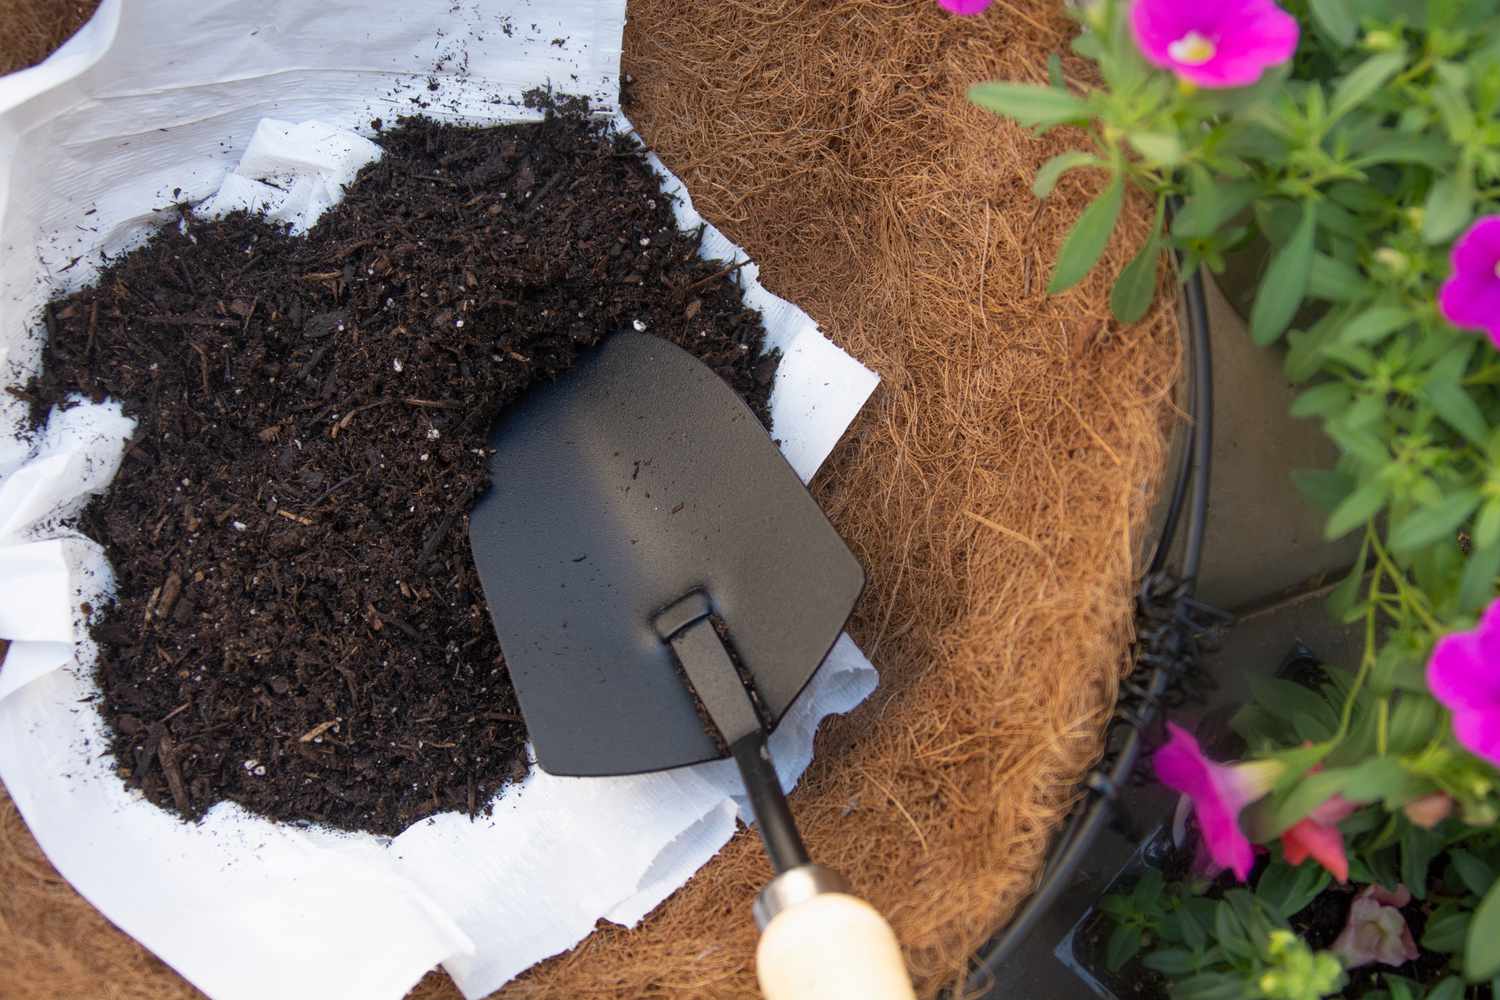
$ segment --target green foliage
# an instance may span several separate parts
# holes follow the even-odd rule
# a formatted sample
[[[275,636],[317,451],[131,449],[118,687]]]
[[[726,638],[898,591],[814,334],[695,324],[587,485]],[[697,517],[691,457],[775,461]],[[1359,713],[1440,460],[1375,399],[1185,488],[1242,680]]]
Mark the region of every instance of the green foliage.
[[[1123,201],[1124,185],[1122,176],[1116,173],[1101,195],[1087,207],[1073,226],[1060,251],[1048,289],[1052,293],[1064,291],[1083,279],[1098,261],[1116,225]]]
[[[1108,896],[1100,903],[1112,926],[1105,947],[1107,968],[1117,972],[1147,945],[1154,945],[1141,964],[1169,978],[1173,1000],[1242,1000],[1314,1000],[1336,994],[1347,981],[1338,959],[1329,953],[1313,951],[1291,931],[1288,920],[1328,885],[1327,876],[1279,863],[1268,869],[1254,892],[1233,888],[1214,900],[1195,895],[1185,883],[1164,884],[1159,872],[1149,869],[1128,894]]]
[[[1155,227],[1115,282],[1109,304],[1119,322],[1135,322],[1150,309],[1162,257],[1222,273],[1234,262],[1259,265],[1248,325],[1256,343],[1284,343],[1286,376],[1302,386],[1292,413],[1321,425],[1340,455],[1334,468],[1297,472],[1297,486],[1327,516],[1325,535],[1361,537],[1361,555],[1327,598],[1335,619],[1362,627],[1365,645],[1356,662],[1309,687],[1278,680],[1258,682],[1233,724],[1255,756],[1284,765],[1274,789],[1242,816],[1252,838],[1269,844],[1336,795],[1360,807],[1341,823],[1354,882],[1406,885],[1428,910],[1422,947],[1454,956],[1453,975],[1427,987],[1386,975],[1384,993],[1392,999],[1461,997],[1468,986],[1500,976],[1500,772],[1455,742],[1447,714],[1426,689],[1426,664],[1439,637],[1468,627],[1496,596],[1500,570],[1500,356],[1480,336],[1450,327],[1436,307],[1452,244],[1477,218],[1500,214],[1500,25],[1493,0],[1282,0],[1303,26],[1296,57],[1249,88],[1198,90],[1145,63],[1132,43],[1125,0],[1103,0],[1089,7],[1072,50],[1094,63],[1102,86],[1087,95],[1070,88],[1058,61],[1049,65],[1049,85],[981,84],[970,92],[976,103],[1038,129],[1074,124],[1090,148],[1055,156],[1038,174],[1034,191],[1044,198],[1070,170],[1107,171],[1109,178],[1064,242],[1049,288],[1072,288],[1098,265],[1132,186],[1159,206]],[[1172,884],[1113,904],[1118,925],[1108,949],[1112,966],[1137,956],[1172,978],[1176,997],[1314,997],[1327,986],[1330,958],[1272,938],[1327,881],[1319,868],[1287,866],[1278,853],[1251,892],[1205,901]],[[1452,806],[1452,817],[1415,823],[1406,810],[1434,801]]]
[[[1494,882],[1476,911],[1469,927],[1464,955],[1464,970],[1466,977],[1472,981],[1480,981],[1500,975],[1500,882]]]

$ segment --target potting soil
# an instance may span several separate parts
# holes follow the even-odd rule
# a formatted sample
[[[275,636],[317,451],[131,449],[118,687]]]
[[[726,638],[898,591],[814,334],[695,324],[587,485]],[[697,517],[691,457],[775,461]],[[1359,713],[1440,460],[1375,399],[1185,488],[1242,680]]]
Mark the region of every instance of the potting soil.
[[[139,423],[114,484],[83,512],[80,529],[103,544],[117,575],[117,601],[98,613],[100,702],[121,776],[157,804],[192,818],[226,798],[268,817],[392,835],[435,811],[481,811],[500,787],[526,774],[525,729],[469,551],[466,510],[487,483],[485,440],[496,413],[533,383],[568,369],[582,351],[618,329],[647,330],[691,351],[714,369],[769,423],[767,402],[778,356],[764,354],[760,314],[743,306],[732,268],[699,259],[696,234],[677,231],[671,207],[638,148],[572,108],[538,123],[470,130],[413,118],[377,135],[384,152],[304,238],[243,212],[212,221],[182,209],[181,220],[104,269],[96,283],[47,307],[48,340],[41,373],[23,389],[37,422],[71,394],[118,399]]]

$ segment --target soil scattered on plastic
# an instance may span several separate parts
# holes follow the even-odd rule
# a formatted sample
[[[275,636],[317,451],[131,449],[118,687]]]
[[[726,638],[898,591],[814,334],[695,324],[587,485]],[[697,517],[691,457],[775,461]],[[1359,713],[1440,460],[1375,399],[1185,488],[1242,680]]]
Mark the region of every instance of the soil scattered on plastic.
[[[391,835],[438,811],[481,812],[501,787],[526,775],[525,731],[469,551],[466,510],[487,482],[485,436],[497,411],[537,380],[556,376],[612,331],[645,328],[704,359],[768,424],[767,397],[779,356],[763,354],[762,319],[742,302],[735,269],[698,257],[701,234],[678,231],[669,201],[637,147],[573,108],[538,123],[470,130],[411,118],[376,136],[385,152],[303,238],[259,216],[183,217],[104,269],[96,283],[45,308],[48,337],[41,375],[14,391],[31,401],[34,423],[72,394],[119,401],[139,423],[114,484],[81,514],[80,529],[103,544],[117,576],[117,599],[95,623],[103,713],[121,776],[153,802],[191,818],[228,799],[267,817]]]

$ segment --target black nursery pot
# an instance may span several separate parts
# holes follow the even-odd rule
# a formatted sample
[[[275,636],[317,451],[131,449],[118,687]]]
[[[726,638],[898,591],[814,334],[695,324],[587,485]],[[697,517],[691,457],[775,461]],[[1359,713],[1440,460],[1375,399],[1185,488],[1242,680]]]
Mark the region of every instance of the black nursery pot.
[[[1323,516],[1298,494],[1289,475],[1294,468],[1331,468],[1337,452],[1316,426],[1288,416],[1295,390],[1282,373],[1282,352],[1255,347],[1240,316],[1211,283],[1206,295],[1213,393],[1212,477],[1196,599],[1230,614],[1234,622],[1199,659],[1202,701],[1171,708],[1172,719],[1197,728],[1211,750],[1215,733],[1228,734],[1228,717],[1248,700],[1250,676],[1275,674],[1298,643],[1329,662],[1345,661],[1358,640],[1354,630],[1334,625],[1324,610],[1324,596],[1357,556],[1357,538],[1328,544],[1322,537]],[[1149,781],[1118,789],[1102,788],[1097,778],[1080,792],[1084,806],[1102,792],[1116,794],[1111,823],[1082,853],[1082,861],[1052,878],[1061,886],[1048,886],[1065,844],[1053,846],[1038,898],[1052,897],[1045,909],[1026,923],[1026,934],[1008,933],[1004,926],[973,956],[967,995],[994,1000],[1017,997],[1138,996],[1128,979],[1108,973],[1091,936],[1096,904],[1113,886],[1131,884],[1163,850],[1162,831],[1169,828],[1176,797]],[[1150,553],[1166,519],[1172,473],[1189,444],[1191,427],[1184,421],[1174,429],[1167,484],[1152,523]],[[1192,367],[1187,363],[1177,391],[1178,408],[1190,412]],[[1179,323],[1186,339],[1190,324]],[[1194,356],[1185,342],[1184,358]]]

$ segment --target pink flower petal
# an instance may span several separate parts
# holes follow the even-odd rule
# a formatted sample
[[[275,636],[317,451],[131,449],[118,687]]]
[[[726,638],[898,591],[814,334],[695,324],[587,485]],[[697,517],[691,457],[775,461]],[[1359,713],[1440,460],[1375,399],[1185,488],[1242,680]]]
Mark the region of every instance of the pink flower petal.
[[[1500,711],[1500,661],[1485,656],[1481,631],[1452,633],[1438,640],[1428,664],[1427,683],[1435,697],[1452,710]]]
[[[1381,904],[1398,908],[1404,907],[1410,903],[1412,898],[1410,891],[1404,884],[1398,883],[1394,889],[1387,889],[1379,883],[1368,885],[1361,894]]]
[[[1500,601],[1492,601],[1482,616],[1477,630],[1480,638],[1480,653],[1487,662],[1500,663]],[[1500,678],[1497,678],[1495,691],[1500,700]]]
[[[1473,754],[1500,767],[1500,708],[1487,711],[1455,711],[1454,716],[1454,732],[1458,742]]]
[[[1377,886],[1370,886],[1356,897],[1351,906],[1346,926],[1335,941],[1331,949],[1342,958],[1346,967],[1351,969],[1377,961],[1388,966],[1399,966],[1418,957],[1419,953],[1403,915],[1395,905],[1384,905],[1380,899],[1388,898],[1394,901],[1406,897],[1397,906],[1404,905],[1411,900],[1403,885],[1396,894],[1388,894]]]
[[[1422,796],[1407,803],[1403,808],[1406,818],[1415,825],[1425,829],[1431,829],[1447,818],[1452,813],[1454,801],[1447,793],[1439,791]]]
[[[1305,818],[1292,826],[1281,835],[1285,858],[1289,864],[1299,865],[1310,856],[1342,883],[1348,880],[1348,862],[1342,835],[1336,825],[1327,825]]]
[[[1244,86],[1255,82],[1267,67],[1287,61],[1294,51],[1300,34],[1296,20],[1270,0],[1224,0],[1215,4],[1194,0],[1135,0],[1130,12],[1132,31],[1146,60],[1202,87],[1217,88]],[[1186,61],[1174,55],[1174,46],[1192,36],[1208,42],[1212,53],[1202,61]]]
[[[1476,630],[1447,635],[1438,641],[1428,662],[1427,683],[1434,696],[1453,713],[1453,729],[1458,742],[1475,755],[1500,765],[1500,599],[1490,605]]]
[[[1440,287],[1438,301],[1440,312],[1449,323],[1461,329],[1483,330],[1494,336],[1500,333],[1500,278],[1490,275],[1460,272],[1452,274]]]
[[[1238,826],[1238,815],[1245,805],[1266,793],[1280,768],[1271,762],[1230,767],[1217,764],[1205,757],[1193,736],[1174,724],[1168,723],[1169,741],[1155,753],[1154,764],[1158,777],[1163,784],[1192,798],[1199,828],[1210,856],[1214,862],[1233,871],[1242,882],[1247,878],[1253,865],[1253,851],[1248,839]]]
[[[938,0],[939,6],[952,13],[966,16],[979,14],[990,5],[991,0]]]
[[[1477,221],[1464,233],[1454,245],[1451,254],[1451,262],[1454,272],[1493,272],[1496,262],[1500,260],[1500,216],[1488,216]]]
[[[1350,801],[1336,793],[1309,814],[1306,818],[1318,824],[1332,826],[1337,824],[1358,810],[1360,803]],[[1317,770],[1321,769],[1320,765]]]
[[[1500,215],[1492,215],[1476,221],[1456,242],[1450,254],[1451,274],[1441,287],[1437,299],[1440,311],[1449,322],[1460,328],[1484,330],[1500,348],[1500,252]],[[1492,663],[1500,654],[1500,625],[1488,621],[1480,629],[1491,649],[1489,659]]]

